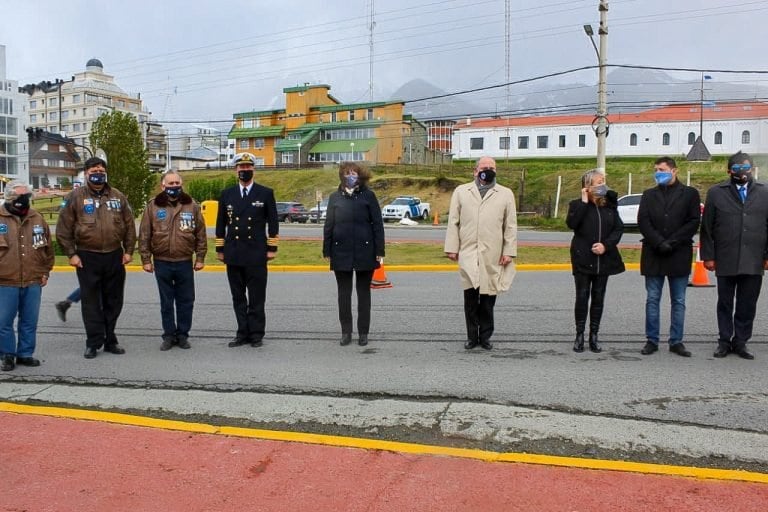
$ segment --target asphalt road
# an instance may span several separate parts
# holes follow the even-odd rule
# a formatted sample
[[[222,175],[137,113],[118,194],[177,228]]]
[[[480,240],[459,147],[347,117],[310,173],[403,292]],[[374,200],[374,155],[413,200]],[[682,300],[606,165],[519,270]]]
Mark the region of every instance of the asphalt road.
[[[416,417],[436,415],[453,426],[442,429],[444,435],[466,436],[507,445],[519,441],[519,431],[501,432],[494,422],[534,417],[545,438],[544,424],[559,425],[559,434],[584,444],[615,431],[616,441],[595,441],[597,445],[632,450],[634,446],[693,456],[707,455],[701,447],[736,439],[736,445],[750,444],[748,450],[712,454],[768,462],[768,327],[765,298],[759,305],[752,348],[758,359],[749,362],[732,356],[720,361],[712,358],[716,337],[715,288],[689,288],[686,341],[694,356],[686,360],[663,350],[645,358],[638,353],[643,344],[644,294],[641,275],[632,271],[610,279],[601,335],[605,350],[600,354],[571,352],[573,284],[568,272],[520,272],[511,291],[497,301],[493,351],[465,351],[460,287],[456,273],[389,272],[394,288],[374,291],[371,343],[368,347],[339,347],[334,278],[330,273],[288,273],[270,272],[267,312],[267,333],[264,348],[226,348],[235,330],[225,275],[217,271],[197,274],[197,298],[191,350],[159,353],[160,333],[159,302],[153,276],[139,272],[129,273],[124,311],[118,324],[118,336],[129,353],[124,356],[101,354],[94,360],[83,359],[83,329],[77,305],[63,324],[57,319],[52,305],[77,284],[72,272],[55,273],[44,295],[38,335],[38,353],[44,365],[0,375],[0,397],[22,396],[66,404],[70,393],[73,403],[114,408],[175,410],[180,414],[242,417],[251,421],[329,422],[340,425],[365,417],[358,400],[368,407],[386,402],[389,411],[361,421],[360,428],[398,427]],[[246,394],[262,404],[262,417],[221,392]],[[36,394],[56,385],[98,385],[97,389],[70,388],[47,398]],[[345,412],[319,420],[306,411],[323,410],[315,400]],[[184,393],[150,405],[150,392]],[[454,404],[455,415],[448,418],[441,408],[444,401]],[[228,397],[240,413],[219,409]],[[664,439],[679,436],[680,444],[665,445]],[[129,399],[120,390],[142,390]],[[25,391],[17,385],[34,385]]]

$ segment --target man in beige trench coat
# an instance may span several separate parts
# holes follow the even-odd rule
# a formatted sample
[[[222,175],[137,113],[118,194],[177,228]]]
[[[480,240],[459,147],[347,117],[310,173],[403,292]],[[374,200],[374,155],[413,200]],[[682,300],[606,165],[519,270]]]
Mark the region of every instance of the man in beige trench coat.
[[[488,351],[493,347],[490,341],[494,328],[493,311],[497,294],[508,290],[515,274],[514,260],[517,254],[517,228],[515,199],[511,190],[496,183],[496,163],[491,157],[481,157],[474,170],[474,181],[457,187],[452,194],[444,250],[447,257],[453,261],[458,261],[461,280],[464,291],[464,307],[468,338],[464,346],[469,350],[479,345]]]

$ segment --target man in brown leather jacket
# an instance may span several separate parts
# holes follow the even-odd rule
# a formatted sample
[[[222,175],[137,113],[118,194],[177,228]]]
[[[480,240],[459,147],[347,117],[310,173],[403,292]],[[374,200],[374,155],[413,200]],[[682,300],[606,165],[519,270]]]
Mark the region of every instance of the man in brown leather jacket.
[[[191,348],[188,339],[195,296],[194,272],[203,269],[207,246],[206,228],[200,207],[182,188],[182,180],[179,174],[168,171],[161,180],[162,191],[146,205],[141,222],[139,236],[139,250],[144,271],[154,273],[159,288],[163,332],[160,350],[166,351],[177,345],[183,349]],[[191,258],[195,254],[194,265]]]
[[[92,156],[84,164],[86,185],[74,190],[64,199],[56,229],[57,239],[70,264],[75,267],[82,294],[81,309],[87,337],[84,357],[88,359],[97,357],[97,350],[103,346],[105,352],[124,355],[125,351],[119,344],[115,332],[116,323],[122,309],[126,271],[124,266],[131,262],[136,240],[136,231],[133,213],[125,195],[107,184],[107,163],[100,158]]]
[[[41,288],[45,286],[54,263],[54,255],[48,226],[40,214],[29,207],[33,191],[28,184],[18,181],[10,182],[5,191],[5,202],[0,208],[0,371],[12,371],[16,365],[39,366],[41,362],[33,356],[36,345],[36,334],[41,298]],[[18,315],[18,345],[14,329],[14,321]]]

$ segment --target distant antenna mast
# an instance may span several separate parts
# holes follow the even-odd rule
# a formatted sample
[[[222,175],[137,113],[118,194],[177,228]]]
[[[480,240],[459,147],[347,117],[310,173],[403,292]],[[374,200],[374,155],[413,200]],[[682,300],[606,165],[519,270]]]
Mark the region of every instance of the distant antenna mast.
[[[375,13],[374,0],[369,0],[369,18],[368,22],[369,36],[369,89],[370,101],[372,102],[374,98],[374,85],[373,78],[374,56],[374,29],[376,24],[375,21]]]
[[[505,87],[506,101],[506,153],[507,163],[509,160],[509,153],[511,142],[509,124],[509,117],[511,110],[511,94],[510,90],[511,76],[511,11],[510,0],[505,0],[505,71],[506,83]]]

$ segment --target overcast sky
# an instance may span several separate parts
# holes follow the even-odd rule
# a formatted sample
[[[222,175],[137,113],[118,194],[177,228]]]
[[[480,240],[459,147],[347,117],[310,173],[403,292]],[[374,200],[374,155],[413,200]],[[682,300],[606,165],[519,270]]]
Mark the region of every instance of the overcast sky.
[[[127,0],[122,2],[86,0],[12,0],[4,2],[0,19],[0,44],[6,45],[7,77],[22,84],[69,77],[83,70],[88,59],[97,57],[125,91],[140,94],[155,119],[166,122],[181,120],[219,121],[232,119],[232,113],[284,107],[282,89],[307,82],[330,84],[333,96],[345,103],[369,101],[369,0],[303,0],[299,1],[231,0],[200,2],[185,0]],[[412,79],[424,79],[449,92],[505,83],[505,0],[375,0],[373,92],[376,100],[388,99],[397,88]],[[767,0],[609,0],[608,63],[693,68],[767,70],[768,4]],[[596,64],[596,54],[581,25],[599,25],[598,0],[511,0],[511,80],[517,80]],[[597,70],[589,70],[542,83],[543,88],[559,81],[596,83]],[[768,75],[737,75],[728,78],[768,85]]]

